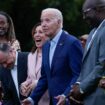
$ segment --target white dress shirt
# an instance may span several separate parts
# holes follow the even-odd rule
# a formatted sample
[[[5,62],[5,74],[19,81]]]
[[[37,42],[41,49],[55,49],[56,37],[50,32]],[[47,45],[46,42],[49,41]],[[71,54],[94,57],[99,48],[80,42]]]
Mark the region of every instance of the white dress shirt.
[[[18,53],[16,51],[16,58],[15,62],[14,67],[15,68],[11,69],[11,74],[15,85],[18,97],[19,97],[19,93],[18,82],[17,69],[17,61]]]
[[[50,47],[49,58],[50,68],[51,66],[53,57],[56,47],[61,35],[62,31],[61,29],[57,34],[58,35],[54,35],[56,36],[50,41]]]

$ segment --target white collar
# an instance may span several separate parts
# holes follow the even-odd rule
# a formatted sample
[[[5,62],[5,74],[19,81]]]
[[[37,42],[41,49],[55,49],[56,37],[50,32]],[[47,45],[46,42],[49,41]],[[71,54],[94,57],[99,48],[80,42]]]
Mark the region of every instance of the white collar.
[[[18,58],[17,60],[18,56],[18,52],[16,50],[16,56],[14,66],[17,66],[17,62]]]
[[[57,43],[61,35],[62,31],[62,29],[60,29],[60,30],[51,41],[52,42]]]

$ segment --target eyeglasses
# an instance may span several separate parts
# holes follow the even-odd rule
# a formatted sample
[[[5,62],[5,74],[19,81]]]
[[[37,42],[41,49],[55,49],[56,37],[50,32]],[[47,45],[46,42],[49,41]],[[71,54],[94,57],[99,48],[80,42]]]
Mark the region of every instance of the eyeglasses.
[[[84,9],[83,13],[86,13],[92,10],[94,8],[89,8],[85,10]]]
[[[86,9],[87,10],[83,10],[83,13],[86,13],[92,11],[90,10],[94,10],[105,9],[105,5],[101,5],[94,7]]]
[[[87,14],[91,12],[92,11],[97,12],[101,12],[105,9],[105,5],[101,5],[94,7],[86,9],[87,10],[83,10],[83,18],[85,19]]]
[[[86,18],[88,13],[92,11],[94,8],[89,8],[85,10],[83,10],[83,19],[85,19]]]

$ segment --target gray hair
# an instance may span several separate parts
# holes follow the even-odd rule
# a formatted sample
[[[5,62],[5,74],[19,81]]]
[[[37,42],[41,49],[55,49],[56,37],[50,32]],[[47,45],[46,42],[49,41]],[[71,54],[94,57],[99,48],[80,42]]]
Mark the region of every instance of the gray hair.
[[[61,28],[63,28],[63,16],[60,10],[59,10],[55,8],[47,8],[41,11],[44,12],[53,12],[56,18],[60,20],[61,20]]]

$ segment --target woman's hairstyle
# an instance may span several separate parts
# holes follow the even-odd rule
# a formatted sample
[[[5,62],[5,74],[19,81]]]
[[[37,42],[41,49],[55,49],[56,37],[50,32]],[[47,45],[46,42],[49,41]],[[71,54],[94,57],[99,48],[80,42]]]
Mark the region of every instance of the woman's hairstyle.
[[[34,38],[34,36],[36,28],[41,25],[41,23],[37,23],[37,25],[36,23],[32,29],[31,33],[32,35],[33,40]],[[35,41],[34,44],[31,50],[32,53],[34,53],[37,48],[35,44]]]
[[[7,40],[11,42],[15,40],[16,39],[14,27],[12,19],[6,12],[2,11],[0,11],[0,15],[1,15],[5,16],[9,25],[8,31],[6,36],[5,36]]]

